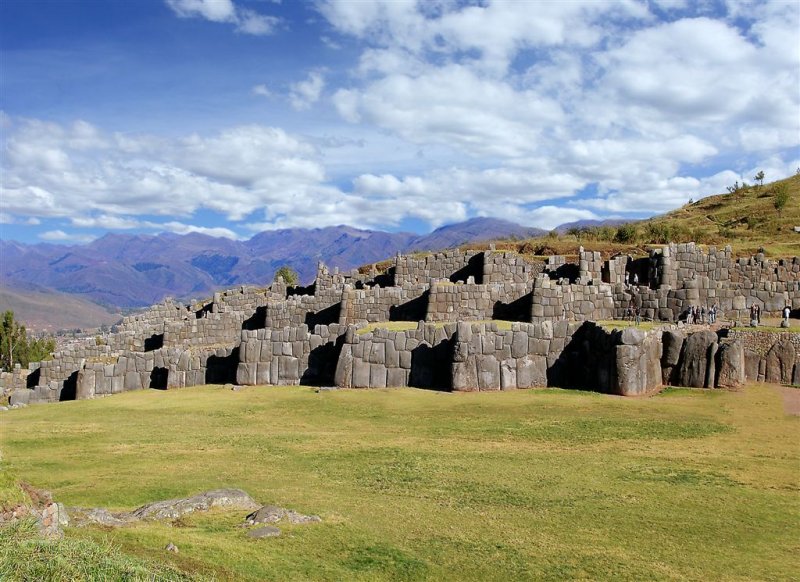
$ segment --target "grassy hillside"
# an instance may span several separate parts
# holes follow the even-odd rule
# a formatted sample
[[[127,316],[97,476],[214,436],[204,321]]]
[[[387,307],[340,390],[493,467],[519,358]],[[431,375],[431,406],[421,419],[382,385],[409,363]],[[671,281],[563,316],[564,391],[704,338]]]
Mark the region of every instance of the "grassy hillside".
[[[95,303],[70,295],[43,289],[21,290],[0,286],[0,312],[11,309],[15,314],[15,318],[32,331],[54,332],[63,329],[88,329],[116,323],[122,318],[122,313],[114,313]]]
[[[242,487],[258,500],[323,516],[323,524],[283,527],[282,537],[260,540],[247,539],[240,513],[195,514],[170,524],[141,524],[120,530],[68,529],[67,540],[116,545],[124,554],[227,580],[611,580],[788,580],[796,576],[797,524],[800,517],[797,480],[799,418],[786,416],[777,388],[761,385],[739,392],[671,390],[649,399],[627,399],[560,390],[451,394],[409,389],[319,392],[304,387],[250,388],[236,392],[209,387],[171,391],[129,392],[109,398],[30,407],[3,413],[2,454],[20,478],[49,489],[67,505],[128,510],[144,503],[221,487]],[[169,541],[180,547],[178,555],[163,551]]]

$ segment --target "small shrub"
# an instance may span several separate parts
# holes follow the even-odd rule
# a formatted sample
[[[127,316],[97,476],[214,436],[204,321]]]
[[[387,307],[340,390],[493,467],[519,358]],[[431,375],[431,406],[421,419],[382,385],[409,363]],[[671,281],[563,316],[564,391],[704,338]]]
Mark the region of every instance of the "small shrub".
[[[636,239],[638,234],[638,230],[635,225],[631,224],[625,224],[618,227],[614,238],[615,242],[626,244],[634,242]]]

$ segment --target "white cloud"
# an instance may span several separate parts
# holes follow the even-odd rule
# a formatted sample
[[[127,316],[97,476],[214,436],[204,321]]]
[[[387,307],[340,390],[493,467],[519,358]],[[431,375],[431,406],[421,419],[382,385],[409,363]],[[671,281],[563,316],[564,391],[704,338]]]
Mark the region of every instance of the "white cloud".
[[[312,71],[305,80],[291,85],[289,97],[290,103],[294,109],[299,111],[307,109],[319,100],[325,85],[325,80],[322,71]]]
[[[252,88],[252,94],[260,96],[265,97],[269,97],[273,94],[265,84],[258,84]]]
[[[267,35],[273,33],[279,22],[278,18],[261,14],[249,9],[237,7],[232,0],[165,0],[168,7],[172,9],[175,14],[182,18],[202,18],[213,22],[234,24],[238,32],[254,35]]]
[[[40,234],[39,238],[47,241],[62,242],[74,242],[85,243],[90,242],[96,238],[89,235],[80,235],[72,233],[67,233],[62,230],[51,230]]]

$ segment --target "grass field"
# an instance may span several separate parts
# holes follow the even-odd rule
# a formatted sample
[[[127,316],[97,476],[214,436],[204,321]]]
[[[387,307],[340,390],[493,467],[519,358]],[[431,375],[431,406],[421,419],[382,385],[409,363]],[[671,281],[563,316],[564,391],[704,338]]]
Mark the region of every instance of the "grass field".
[[[409,389],[317,392],[306,387],[250,388],[234,392],[215,387],[128,393],[103,399],[37,406],[2,413],[0,428],[5,462],[20,478],[51,490],[64,504],[127,510],[144,503],[222,487],[241,487],[260,501],[323,516],[323,524],[284,527],[282,537],[252,541],[240,527],[241,513],[190,516],[176,525],[146,524],[118,530],[68,529],[68,541],[110,543],[129,556],[167,563],[187,572],[231,580],[568,580],[796,580],[800,514],[800,418],[786,415],[776,389],[759,384],[741,392],[669,390],[653,398],[629,399],[561,390],[452,394]],[[169,541],[181,548],[178,555],[162,550]]]

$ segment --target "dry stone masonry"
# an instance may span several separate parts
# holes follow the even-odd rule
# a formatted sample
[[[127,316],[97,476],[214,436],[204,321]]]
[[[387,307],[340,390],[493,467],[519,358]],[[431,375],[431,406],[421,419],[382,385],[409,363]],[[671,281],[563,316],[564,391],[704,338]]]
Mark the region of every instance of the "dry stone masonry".
[[[759,254],[749,258],[733,258],[730,248],[704,250],[690,243],[664,246],[639,259],[623,255],[603,260],[600,253],[581,249],[575,264],[558,255],[536,262],[510,252],[453,250],[422,256],[396,256],[383,271],[339,273],[320,264],[315,282],[308,287],[288,287],[281,279],[266,289],[245,286],[214,294],[212,300],[185,305],[169,299],[140,314],[124,318],[116,331],[57,352],[52,359],[0,375],[0,385],[16,404],[91,398],[146,388],[174,388],[203,384],[277,385],[300,384],[362,388],[409,386],[454,391],[526,389],[547,386],[575,387],[625,395],[646,394],[666,384],[703,387],[735,387],[747,380],[800,384],[800,333],[679,328],[690,306],[717,307],[720,321],[747,323],[751,306],[758,305],[763,315],[778,315],[787,304],[796,318],[800,309],[800,259],[772,261]],[[608,330],[594,321],[624,318],[633,312],[664,325],[647,332],[636,329]],[[414,322],[405,331],[363,330],[365,325],[396,321]]]

